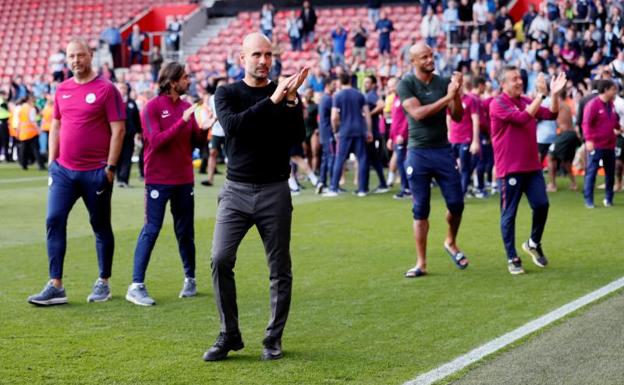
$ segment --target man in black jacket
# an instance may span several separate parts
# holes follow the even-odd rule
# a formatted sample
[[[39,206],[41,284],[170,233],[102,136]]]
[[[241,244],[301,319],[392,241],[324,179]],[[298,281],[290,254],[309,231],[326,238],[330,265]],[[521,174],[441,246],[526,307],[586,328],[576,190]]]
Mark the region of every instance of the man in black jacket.
[[[116,83],[117,88],[121,93],[126,109],[126,130],[116,172],[117,184],[121,188],[129,187],[129,182],[130,172],[132,164],[131,161],[134,150],[135,142],[135,136],[139,135],[140,136],[142,132],[139,109],[135,101],[128,96],[129,94],[127,83],[123,82],[124,83]]]
[[[314,40],[314,36],[315,26],[317,21],[317,17],[314,8],[311,6],[309,1],[304,1],[303,3],[301,12],[299,17],[302,21],[303,26],[302,31],[302,37],[304,42],[308,43]]]
[[[303,69],[277,85],[269,80],[272,58],[271,41],[259,32],[245,36],[240,57],[245,69],[245,76],[243,80],[217,88],[215,96],[216,114],[225,134],[225,149],[228,159],[227,178],[219,195],[217,213],[212,246],[212,272],[214,292],[221,322],[221,331],[215,343],[203,356],[206,361],[224,360],[230,350],[241,350],[244,346],[239,329],[234,274],[233,270],[238,247],[248,230],[255,224],[264,243],[270,274],[270,294],[271,314],[263,342],[262,360],[272,360],[282,358],[281,338],[288,315],[291,300],[292,278],[290,250],[292,203],[287,180],[290,174],[289,150],[292,145],[303,141],[305,134],[301,104],[297,96],[297,90],[307,77],[308,69]]]

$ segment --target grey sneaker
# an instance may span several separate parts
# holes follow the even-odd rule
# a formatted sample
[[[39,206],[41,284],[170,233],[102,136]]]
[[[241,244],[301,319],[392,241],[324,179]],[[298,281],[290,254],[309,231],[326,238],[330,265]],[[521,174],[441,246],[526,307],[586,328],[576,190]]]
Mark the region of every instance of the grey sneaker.
[[[149,296],[145,286],[142,282],[141,284],[131,284],[128,289],[126,296],[126,300],[140,306],[151,306],[155,305],[155,301]]]
[[[536,247],[530,247],[528,241],[524,241],[522,245],[522,249],[531,256],[534,263],[536,266],[543,268],[548,264],[548,261],[542,250],[541,245],[537,245]]]
[[[38,294],[32,295],[28,297],[28,302],[35,305],[44,306],[64,304],[68,302],[64,288],[59,289],[54,286],[50,280],[46,285],[42,291]]]
[[[179,298],[192,297],[196,295],[197,294],[196,285],[196,281],[194,278],[186,277],[184,281],[183,287],[179,295]]]
[[[92,293],[87,297],[87,302],[102,302],[106,301],[112,297],[110,289],[110,286],[106,283],[99,277],[94,284]]]
[[[511,274],[514,275],[524,274],[524,269],[523,269],[521,260],[517,257],[514,258],[508,261],[508,269]]]

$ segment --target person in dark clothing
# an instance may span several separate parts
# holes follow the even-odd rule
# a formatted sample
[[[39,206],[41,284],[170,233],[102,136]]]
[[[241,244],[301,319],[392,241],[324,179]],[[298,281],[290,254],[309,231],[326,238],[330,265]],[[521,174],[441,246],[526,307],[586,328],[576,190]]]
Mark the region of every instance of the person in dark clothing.
[[[274,360],[282,357],[281,338],[289,313],[292,285],[290,246],[292,207],[290,191],[287,182],[290,174],[289,151],[292,145],[303,141],[305,134],[302,108],[296,92],[307,76],[309,70],[305,68],[277,84],[269,80],[272,57],[271,40],[259,33],[251,33],[244,38],[240,57],[245,69],[245,77],[240,81],[217,88],[215,96],[216,114],[225,132],[225,147],[228,160],[227,178],[219,195],[216,220],[212,245],[211,263],[214,292],[221,323],[221,331],[214,345],[207,350],[202,358],[207,361],[216,361],[225,359],[230,350],[241,350],[244,346],[239,329],[234,270],[238,246],[250,228],[255,225],[265,246],[270,276],[270,294],[271,318],[264,334],[262,360]]]
[[[12,146],[10,145],[11,139],[9,132],[9,108],[6,100],[7,94],[4,90],[0,90],[0,154],[3,155],[6,162],[12,162],[13,160]]]
[[[314,8],[311,6],[309,1],[304,1],[302,7],[299,17],[302,21],[303,25],[302,32],[302,37],[304,42],[310,42],[314,40],[314,36],[315,26],[317,21],[317,17]]]
[[[126,129],[116,172],[117,186],[122,188],[129,187],[129,180],[132,163],[132,157],[134,150],[136,136],[142,133],[139,109],[135,101],[128,97],[128,87],[126,83],[116,83],[117,88],[121,94],[126,108]]]
[[[576,62],[572,62],[566,59],[564,56],[560,56],[562,62],[568,66],[566,73],[567,78],[571,80],[575,86],[587,79],[591,78],[591,71],[601,63],[587,63],[587,59],[582,55],[577,58]]]
[[[385,193],[389,191],[384,174],[383,165],[381,159],[381,153],[384,142],[379,129],[379,120],[383,113],[384,105],[377,92],[377,78],[373,75],[368,75],[364,81],[365,97],[370,111],[373,140],[367,143],[367,151],[368,163],[376,173],[379,180],[379,185],[372,191],[375,193]],[[365,186],[368,191],[368,179],[366,177]],[[368,177],[368,173],[365,174]]]

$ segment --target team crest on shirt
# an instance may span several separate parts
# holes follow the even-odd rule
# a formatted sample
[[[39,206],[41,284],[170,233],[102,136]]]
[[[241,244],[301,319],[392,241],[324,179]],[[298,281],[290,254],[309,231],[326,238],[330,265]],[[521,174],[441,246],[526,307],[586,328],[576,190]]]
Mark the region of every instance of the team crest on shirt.
[[[96,95],[94,93],[90,93],[86,95],[85,99],[86,103],[91,104],[93,104],[96,100]]]
[[[603,114],[604,112],[603,108],[602,110],[601,108],[598,112],[599,114]]]
[[[152,190],[150,193],[150,197],[153,199],[158,199],[159,195],[159,192],[156,190]]]

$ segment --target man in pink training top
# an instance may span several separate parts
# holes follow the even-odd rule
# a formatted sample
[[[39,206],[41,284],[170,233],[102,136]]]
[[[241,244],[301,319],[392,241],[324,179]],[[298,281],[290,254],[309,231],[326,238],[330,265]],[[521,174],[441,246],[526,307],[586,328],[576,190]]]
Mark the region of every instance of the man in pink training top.
[[[470,93],[470,79],[466,78],[460,90],[461,100],[464,110],[461,121],[457,122],[452,120],[450,114],[450,109],[447,109],[447,125],[449,128],[449,140],[455,159],[459,161],[459,166],[461,177],[462,194],[465,196],[467,192],[473,170],[476,166],[477,156],[480,151],[480,141],[479,137],[480,129],[479,117],[480,101]]]
[[[541,240],[547,219],[549,204],[541,165],[539,161],[536,136],[536,119],[551,120],[556,118],[559,107],[559,101],[556,95],[567,84],[564,72],[551,80],[550,87],[552,99],[550,110],[539,106],[546,95],[538,94],[534,101],[523,96],[523,82],[519,70],[513,66],[506,66],[501,72],[499,81],[503,93],[492,101],[490,106],[491,130],[497,176],[501,194],[501,226],[502,236],[507,255],[509,272],[514,275],[524,273],[521,260],[517,255],[515,245],[515,219],[519,202],[523,193],[526,195],[533,212],[531,236],[521,247],[532,257],[534,263],[540,267],[545,267],[548,262],[541,248]],[[545,84],[544,74],[540,73],[537,78],[537,84]]]
[[[587,163],[584,186],[584,200],[587,208],[594,208],[594,196],[593,192],[600,161],[602,160],[605,173],[605,198],[603,202],[605,207],[613,206],[615,166],[615,148],[617,136],[620,131],[619,118],[615,110],[613,102],[618,90],[617,86],[610,80],[597,80],[598,96],[591,100],[584,108],[582,126],[585,139],[585,144],[587,155]]]
[[[113,84],[93,72],[91,64],[92,56],[87,43],[81,39],[73,39],[67,46],[67,59],[74,76],[59,85],[55,94],[54,115],[49,136],[49,193],[46,225],[50,280],[41,293],[28,297],[30,303],[43,306],[68,303],[62,282],[63,264],[66,248],[66,230],[69,213],[77,199],[82,198],[88,210],[91,225],[95,234],[99,273],[92,292],[87,298],[88,302],[99,302],[108,300],[111,296],[108,280],[111,275],[114,241],[111,223],[111,199],[115,169],[121,149],[125,130],[125,108],[121,95]]]
[[[126,300],[138,305],[145,306],[155,305],[155,301],[149,296],[144,283],[145,274],[153,248],[163,223],[167,202],[170,203],[178,246],[183,265],[185,277],[183,288],[179,298],[196,296],[195,273],[194,211],[194,178],[192,160],[193,147],[201,147],[206,144],[206,132],[200,129],[194,117],[195,106],[179,98],[189,89],[190,80],[182,64],[170,62],[160,72],[158,81],[160,94],[148,102],[143,111],[144,132],[145,186],[145,223],[137,241],[134,258],[133,280],[127,291]]]

